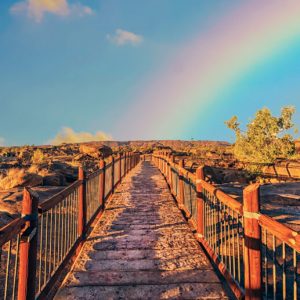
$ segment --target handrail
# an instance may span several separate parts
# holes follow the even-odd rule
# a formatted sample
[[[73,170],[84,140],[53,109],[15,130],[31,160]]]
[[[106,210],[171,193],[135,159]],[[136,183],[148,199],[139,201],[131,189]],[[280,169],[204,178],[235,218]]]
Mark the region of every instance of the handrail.
[[[83,180],[78,180],[76,181],[61,191],[54,195],[50,198],[40,204],[39,203],[38,209],[39,207],[39,212],[42,213],[47,211],[52,208],[58,203],[60,202],[68,196],[78,187],[83,183]]]
[[[17,235],[17,234],[21,232],[26,222],[24,218],[18,218],[3,226],[0,230],[0,247],[1,247],[7,242]]]
[[[103,160],[99,163],[100,168],[86,176],[80,167],[79,172],[79,179],[42,203],[38,204],[37,195],[29,190],[24,190],[22,217],[16,219],[0,229],[0,260],[7,262],[0,264],[1,269],[5,265],[5,270],[0,269],[0,281],[6,283],[0,291],[0,299],[15,299],[17,296],[19,300],[31,299],[43,299],[48,296],[63,269],[70,261],[72,257],[76,257],[87,235],[92,222],[103,212],[107,199],[113,194],[116,187],[131,169],[139,163],[141,156],[137,153],[124,153],[123,155],[119,154],[117,158],[113,158],[107,165]]]
[[[258,221],[261,227],[267,229],[269,233],[271,233],[278,238],[283,242],[287,244],[292,248],[293,248],[297,251],[300,252],[300,237],[299,233],[293,230],[279,222],[270,217],[263,214],[259,214],[258,217]]]
[[[236,298],[256,299],[267,298],[300,299],[299,265],[300,261],[300,234],[283,224],[259,211],[259,184],[247,186],[243,193],[243,203],[239,202],[216,187],[204,180],[204,166],[198,167],[196,175],[185,169],[183,160],[176,164],[173,156],[162,151],[152,154],[152,159],[164,176],[179,207],[185,214],[196,233],[196,238],[200,241],[207,252],[225,278]],[[195,193],[190,191],[196,187]]]

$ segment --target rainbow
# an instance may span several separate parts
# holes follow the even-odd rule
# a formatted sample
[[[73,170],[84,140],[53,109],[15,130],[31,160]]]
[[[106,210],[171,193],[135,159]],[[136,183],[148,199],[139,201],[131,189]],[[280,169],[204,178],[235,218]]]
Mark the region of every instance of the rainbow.
[[[265,1],[259,1],[242,1],[232,10],[221,18],[211,28],[203,29],[191,40],[179,46],[166,65],[150,76],[147,81],[142,84],[130,105],[127,112],[117,125],[124,128],[124,135],[128,132],[134,137],[155,138],[165,136],[174,136],[174,131],[178,135],[188,127],[191,119],[204,118],[209,108],[215,105],[224,91],[234,87],[239,78],[252,71],[263,62],[281,53],[290,47],[300,36],[300,0],[283,1],[279,0]]]

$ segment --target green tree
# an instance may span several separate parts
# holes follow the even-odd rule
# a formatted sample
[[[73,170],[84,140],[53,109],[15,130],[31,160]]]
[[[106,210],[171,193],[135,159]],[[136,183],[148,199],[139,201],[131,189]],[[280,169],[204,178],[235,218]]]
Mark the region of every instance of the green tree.
[[[246,131],[241,131],[237,116],[234,116],[229,120],[225,122],[228,128],[229,128],[235,132],[236,138],[234,149],[234,154],[237,159],[244,162],[261,163],[273,163],[278,158],[287,158],[294,154],[295,150],[295,146],[293,138],[289,132],[294,126],[292,121],[292,117],[295,111],[294,107],[288,106],[282,108],[280,117],[273,116],[268,108],[264,108],[256,112],[255,118],[251,120],[247,126]]]

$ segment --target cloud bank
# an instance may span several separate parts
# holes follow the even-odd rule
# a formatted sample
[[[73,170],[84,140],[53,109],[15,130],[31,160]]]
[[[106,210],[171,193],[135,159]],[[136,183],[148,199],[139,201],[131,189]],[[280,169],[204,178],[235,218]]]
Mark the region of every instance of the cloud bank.
[[[128,44],[134,45],[135,46],[139,44],[143,41],[143,37],[132,32],[127,31],[122,29],[116,29],[115,34],[113,35],[108,34],[107,37],[107,39],[117,46],[122,46]]]
[[[52,14],[64,17],[72,15],[81,17],[82,16],[89,15],[93,14],[93,10],[89,7],[79,3],[69,4],[67,0],[26,0],[24,1],[20,1],[15,4],[10,8],[10,12],[14,15],[25,15],[37,22],[41,22],[43,19],[46,13]]]
[[[2,137],[0,137],[0,146],[4,146],[5,144],[5,139]]]
[[[49,141],[50,144],[59,145],[57,144],[66,143],[77,143],[81,142],[100,141],[105,141],[112,140],[112,137],[104,132],[98,131],[94,134],[87,132],[75,132],[72,128],[66,127],[65,127],[61,129],[61,130],[55,137],[55,138]]]

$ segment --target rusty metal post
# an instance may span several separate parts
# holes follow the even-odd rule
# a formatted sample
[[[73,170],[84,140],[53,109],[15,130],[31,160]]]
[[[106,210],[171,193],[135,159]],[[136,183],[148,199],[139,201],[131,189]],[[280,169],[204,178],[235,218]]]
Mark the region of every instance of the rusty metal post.
[[[82,166],[80,166],[78,172],[78,180],[82,180],[82,184],[79,186],[78,205],[78,235],[83,239],[85,234],[86,216],[86,205],[85,196],[86,188],[85,183],[86,185],[85,178],[85,174]]]
[[[104,160],[102,158],[99,163],[99,167],[102,171],[99,176],[99,198],[100,208],[101,206],[103,210],[104,203],[104,199],[105,195],[104,196],[105,190],[105,165],[106,165]]]
[[[111,188],[111,194],[115,193],[114,192],[114,186],[115,182],[114,173],[114,158],[115,157],[111,156],[111,185],[112,183]]]
[[[202,179],[204,182],[205,177],[204,176],[204,166],[201,166],[197,168],[196,173],[196,182],[197,202],[197,233],[201,239],[204,235],[204,206],[203,189],[201,183]]]
[[[18,292],[18,300],[31,300],[35,299],[35,289],[36,273],[37,251],[37,242],[38,220],[38,206],[39,198],[37,194],[29,189],[25,188],[23,193],[22,210],[22,216],[27,220],[25,229],[21,237],[21,240],[19,252],[19,269]]]
[[[243,192],[243,205],[244,227],[244,237],[245,241],[244,256],[245,284],[245,300],[256,300],[261,299],[262,278],[261,251],[261,231],[260,226],[258,222],[258,214],[260,210],[260,191],[259,184],[252,184],[245,188]]]
[[[179,208],[181,208],[181,210],[184,206],[184,189],[183,172],[184,165],[184,161],[182,158],[179,162],[179,168],[180,166],[179,175]]]

